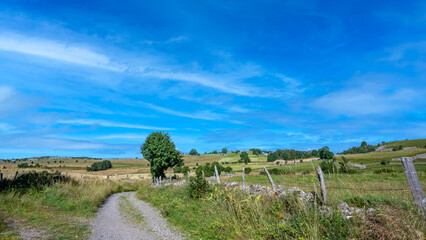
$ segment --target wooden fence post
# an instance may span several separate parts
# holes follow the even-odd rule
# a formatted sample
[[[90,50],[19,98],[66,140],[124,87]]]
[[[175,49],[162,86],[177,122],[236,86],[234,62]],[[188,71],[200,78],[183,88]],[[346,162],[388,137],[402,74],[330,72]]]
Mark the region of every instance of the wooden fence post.
[[[3,173],[0,172],[0,181],[3,180]]]
[[[325,204],[327,200],[326,197],[326,189],[324,177],[322,170],[320,166],[317,166],[316,169],[318,177],[320,183],[321,197],[322,202]]]
[[[172,176],[170,171],[169,176],[169,182],[171,185],[172,180]]]
[[[243,167],[242,172],[242,186],[245,187],[245,167]]]
[[[189,174],[190,174],[188,170],[187,173],[187,177],[189,182],[189,176],[190,178]]]
[[[217,183],[220,184],[220,180],[219,175],[217,170],[217,166],[215,164],[215,172]]]
[[[202,171],[202,176],[204,180],[205,178],[204,171]]]
[[[16,173],[14,177],[14,181],[16,179],[18,175],[18,171],[16,171]]]
[[[159,185],[161,186],[162,181],[162,177],[160,175],[159,180]]]
[[[272,179],[272,178],[269,173],[266,167],[264,167],[264,169],[267,175],[272,186],[272,188],[274,192],[275,194],[276,192],[276,190],[275,185]]]
[[[408,183],[410,187],[415,204],[421,208],[425,217],[426,217],[426,199],[423,191],[420,184],[412,159],[408,157],[402,157],[401,159],[404,169]]]

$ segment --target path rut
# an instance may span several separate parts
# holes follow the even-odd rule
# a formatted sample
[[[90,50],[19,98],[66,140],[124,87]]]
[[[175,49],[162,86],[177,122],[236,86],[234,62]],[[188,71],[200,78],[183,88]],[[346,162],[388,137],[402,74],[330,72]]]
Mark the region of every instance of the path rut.
[[[90,239],[94,240],[135,239],[184,239],[183,235],[170,228],[167,222],[156,209],[146,202],[136,199],[135,192],[127,192],[110,195],[100,208],[93,223],[92,230],[92,235]],[[123,204],[131,204],[130,209],[134,210],[130,213],[123,210]],[[132,220],[136,215],[139,219],[139,221]]]

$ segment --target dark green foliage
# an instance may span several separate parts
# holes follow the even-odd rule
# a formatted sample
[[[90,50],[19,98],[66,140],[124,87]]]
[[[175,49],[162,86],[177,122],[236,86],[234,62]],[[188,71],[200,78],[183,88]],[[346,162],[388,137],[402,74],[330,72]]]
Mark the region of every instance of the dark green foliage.
[[[259,156],[260,155],[262,151],[259,149],[253,148],[249,150],[252,151],[253,155],[258,155]]]
[[[186,175],[187,175],[190,170],[188,166],[184,166],[181,168],[181,172]]]
[[[240,158],[242,161],[243,162],[246,164],[248,164],[251,160],[248,155],[247,152],[243,152],[240,154]]]
[[[181,167],[180,166],[176,166],[173,168],[173,172],[176,173],[181,173],[182,171]]]
[[[210,177],[215,175],[214,165],[215,167],[216,165],[218,172],[219,176],[224,170],[224,167],[220,164],[217,162],[213,162],[212,164],[208,163],[207,163],[203,166],[199,166],[196,170],[196,175],[198,176],[202,176],[202,171],[204,171],[205,177]]]
[[[245,168],[245,173],[247,174],[251,174],[250,173],[252,170],[252,168],[248,167]]]
[[[226,167],[222,170],[227,173],[231,173],[233,169],[231,169],[233,168],[229,166],[227,167]]]
[[[199,155],[199,154],[196,149],[191,149],[191,152],[190,150],[189,155]]]
[[[395,151],[398,151],[403,149],[403,146],[401,145],[397,146],[396,146],[392,148],[394,152]]]
[[[389,163],[389,161],[387,160],[382,160],[381,163],[383,165],[388,165]]]
[[[277,149],[276,151],[269,154],[268,153],[267,160],[268,162],[272,162],[279,159],[284,160],[291,160],[305,158],[309,158],[313,156],[314,156],[311,151],[299,151],[292,149],[287,149],[283,150]]]
[[[190,177],[189,181],[188,192],[189,196],[192,198],[199,198],[203,196],[208,192],[210,192],[211,189],[207,181],[201,176],[197,175],[196,177]]]
[[[212,154],[218,154],[217,150],[213,150],[215,151],[212,151]]]
[[[37,163],[34,165],[30,165],[27,163],[20,163],[22,164],[18,164],[18,168],[39,168],[43,166],[41,165],[38,163]]]
[[[393,169],[385,168],[381,168],[383,169],[378,169],[373,172],[377,174],[388,173],[395,173],[397,172]]]
[[[228,152],[227,148],[222,148],[222,149],[221,153],[225,154],[228,153]]]
[[[165,177],[164,173],[169,167],[180,166],[184,163],[181,155],[176,149],[174,144],[167,133],[159,132],[153,132],[146,138],[145,142],[141,147],[141,152],[146,159],[150,162],[151,172],[153,179],[159,177]]]
[[[377,146],[372,145],[368,145],[366,141],[363,141],[359,147],[355,147],[355,146],[349,149],[342,152],[342,154],[346,155],[349,154],[353,154],[366,153],[375,151],[375,150]]]
[[[333,160],[322,160],[320,164],[321,170],[322,168],[323,173],[337,173],[337,167]]]
[[[319,157],[322,159],[332,159],[334,157],[334,153],[331,152],[327,146],[324,147],[320,149],[319,150]]]
[[[112,168],[112,165],[110,161],[109,160],[105,160],[101,162],[96,162],[91,165],[91,167],[86,167],[86,170],[89,171],[97,171],[106,170]]]
[[[0,181],[0,192],[14,190],[20,193],[25,193],[28,189],[42,190],[45,186],[49,186],[54,184],[58,182],[70,182],[77,183],[69,177],[63,175],[62,176],[60,172],[50,173],[46,171],[39,172],[31,171],[19,176],[15,180],[7,179]]]
[[[268,171],[270,174],[271,175],[280,175],[295,174],[295,171],[293,169],[285,168],[271,168],[273,169],[268,169]],[[266,175],[266,172],[261,170],[260,175]]]

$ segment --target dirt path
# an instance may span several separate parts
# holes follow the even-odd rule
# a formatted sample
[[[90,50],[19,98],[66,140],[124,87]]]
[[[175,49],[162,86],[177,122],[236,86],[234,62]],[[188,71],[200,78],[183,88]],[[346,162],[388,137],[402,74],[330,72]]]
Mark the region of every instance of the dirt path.
[[[166,220],[162,217],[159,211],[150,206],[149,204],[135,198],[135,192],[125,192],[111,195],[100,208],[92,227],[92,240],[102,240],[106,239],[110,240],[135,239],[184,239],[184,237],[176,231],[172,230],[168,225]]]

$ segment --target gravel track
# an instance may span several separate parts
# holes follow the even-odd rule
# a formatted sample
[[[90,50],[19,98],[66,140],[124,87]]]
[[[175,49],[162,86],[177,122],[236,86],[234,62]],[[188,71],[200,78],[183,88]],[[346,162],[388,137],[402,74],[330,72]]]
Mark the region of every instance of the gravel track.
[[[119,193],[111,195],[104,203],[99,210],[92,226],[92,240],[99,240],[148,239],[185,239],[182,235],[169,227],[167,222],[156,209],[152,207],[147,203],[135,198],[135,192],[127,192],[125,193]],[[141,223],[137,224],[133,221],[130,221],[131,216],[127,216],[120,208],[120,201],[124,200],[120,197],[126,197],[131,204],[139,211],[143,218]]]

